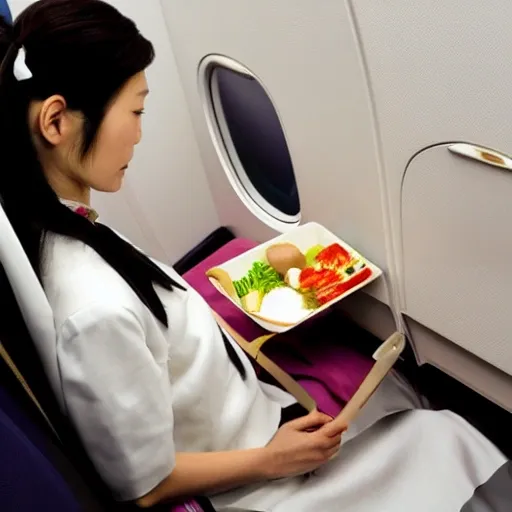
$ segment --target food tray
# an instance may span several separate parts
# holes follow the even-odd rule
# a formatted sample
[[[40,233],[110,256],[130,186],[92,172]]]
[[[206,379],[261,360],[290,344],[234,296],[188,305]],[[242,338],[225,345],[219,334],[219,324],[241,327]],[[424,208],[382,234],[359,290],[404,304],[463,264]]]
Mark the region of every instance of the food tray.
[[[351,287],[336,297],[321,305],[299,320],[293,321],[280,319],[275,316],[271,318],[266,317],[258,312],[250,313],[243,308],[239,299],[232,297],[220,283],[220,281],[212,276],[214,269],[210,269],[207,273],[213,285],[237,307],[261,326],[268,331],[276,333],[285,332],[310,319],[380,277],[383,273],[379,268],[345,242],[324,227],[317,223],[311,222],[295,228],[236,257],[216,267],[228,274],[232,281],[236,281],[246,276],[254,263],[258,261],[267,262],[266,255],[267,248],[275,244],[290,243],[294,245],[303,253],[312,247],[319,245],[327,247],[337,243],[352,256],[362,262],[363,267],[347,277],[347,286],[350,279]],[[364,275],[360,274],[364,269]]]

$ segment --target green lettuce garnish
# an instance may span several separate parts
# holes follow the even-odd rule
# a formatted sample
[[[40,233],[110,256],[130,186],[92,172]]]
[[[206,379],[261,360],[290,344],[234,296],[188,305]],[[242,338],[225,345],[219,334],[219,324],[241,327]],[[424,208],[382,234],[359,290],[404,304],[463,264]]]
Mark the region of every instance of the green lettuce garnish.
[[[259,311],[261,307],[262,300],[265,294],[274,289],[285,285],[280,275],[271,267],[267,264],[259,261],[253,264],[247,275],[239,280],[233,281],[234,286],[237,294],[241,300],[242,307],[247,311],[251,313],[255,313]]]
[[[265,294],[275,288],[282,286],[285,284],[280,275],[271,267],[268,264],[258,261],[253,263],[252,267],[244,277],[239,280],[232,281],[239,298],[242,298],[254,290]]]

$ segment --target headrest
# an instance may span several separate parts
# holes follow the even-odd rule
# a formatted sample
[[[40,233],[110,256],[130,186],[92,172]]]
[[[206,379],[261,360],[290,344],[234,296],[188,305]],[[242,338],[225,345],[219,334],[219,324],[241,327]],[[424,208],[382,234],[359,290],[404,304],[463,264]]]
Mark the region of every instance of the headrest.
[[[56,352],[56,334],[53,313],[42,287],[3,209],[0,204],[0,263],[3,267],[13,291],[27,328],[39,353],[50,382],[60,382]],[[63,405],[62,396],[58,389],[54,389],[60,404]],[[3,317],[0,321],[9,321]]]
[[[0,16],[4,17],[8,22],[12,23],[12,18],[9,6],[7,2],[7,0],[0,0]]]

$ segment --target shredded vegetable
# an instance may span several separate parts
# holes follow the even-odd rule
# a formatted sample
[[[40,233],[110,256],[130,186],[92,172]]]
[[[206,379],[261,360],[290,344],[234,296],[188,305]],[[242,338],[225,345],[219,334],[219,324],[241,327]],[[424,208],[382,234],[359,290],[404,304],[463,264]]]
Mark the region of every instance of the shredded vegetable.
[[[233,281],[234,286],[238,296],[242,298],[254,290],[264,294],[275,288],[286,285],[278,273],[271,267],[267,264],[259,261],[254,263],[252,267],[249,271],[246,276],[238,280]]]

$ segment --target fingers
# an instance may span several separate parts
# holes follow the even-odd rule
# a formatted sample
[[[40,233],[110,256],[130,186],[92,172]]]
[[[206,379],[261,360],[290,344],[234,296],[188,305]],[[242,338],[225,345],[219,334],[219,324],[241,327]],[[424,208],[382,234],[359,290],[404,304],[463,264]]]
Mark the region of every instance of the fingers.
[[[326,448],[324,449],[327,460],[328,460],[335,454],[340,450],[341,444],[341,435],[331,438],[327,438],[329,442],[325,444]]]
[[[315,427],[320,427],[333,420],[331,417],[318,411],[313,411],[307,415],[297,419],[289,422],[289,426],[301,431],[312,429]]]
[[[332,437],[339,435],[343,433],[347,430],[348,426],[335,421],[331,421],[323,425],[320,430],[323,434],[327,436]]]
[[[342,437],[341,434],[331,437],[321,433],[321,431],[317,431],[318,439],[319,444],[323,450],[329,450],[336,447],[340,447]]]
[[[331,448],[327,453],[327,460],[329,460],[336,456],[340,450],[340,446],[338,444],[338,446]]]
[[[325,437],[318,441],[318,460],[322,465],[330,460],[340,451],[341,443],[341,435],[334,438]]]

